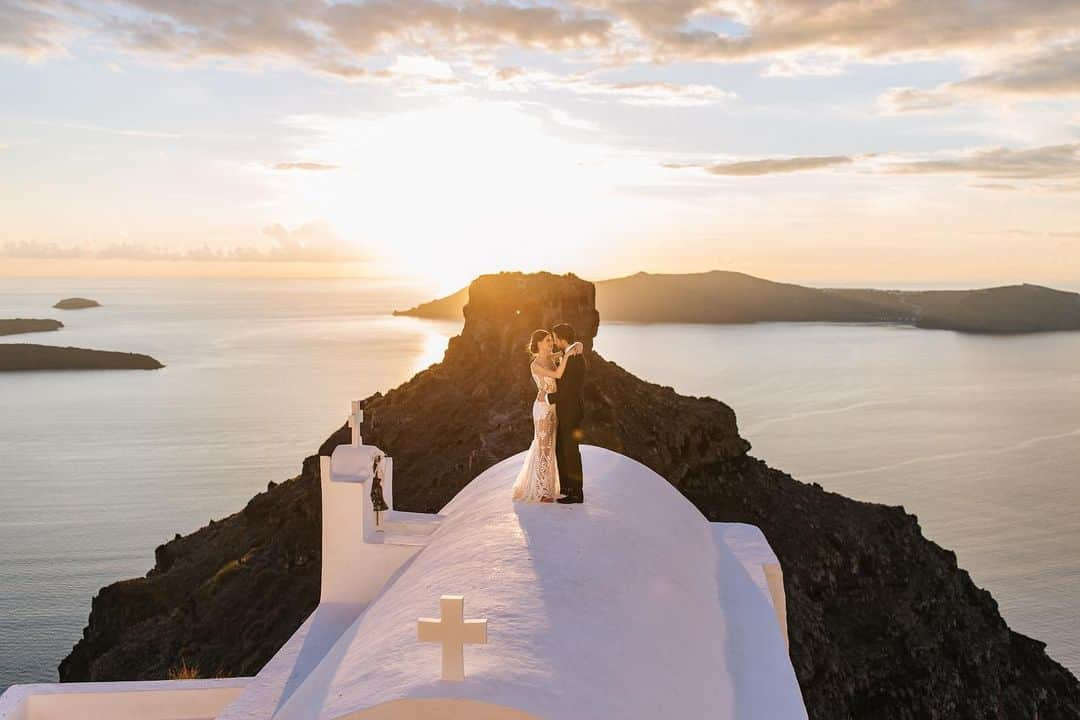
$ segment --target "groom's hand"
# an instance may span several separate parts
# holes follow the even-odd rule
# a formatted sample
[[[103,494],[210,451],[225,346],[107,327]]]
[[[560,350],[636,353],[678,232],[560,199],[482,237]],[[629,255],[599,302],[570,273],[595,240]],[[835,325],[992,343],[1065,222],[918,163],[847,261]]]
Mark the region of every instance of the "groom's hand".
[[[557,392],[553,393],[547,393],[547,400],[548,404],[555,404],[557,399]]]

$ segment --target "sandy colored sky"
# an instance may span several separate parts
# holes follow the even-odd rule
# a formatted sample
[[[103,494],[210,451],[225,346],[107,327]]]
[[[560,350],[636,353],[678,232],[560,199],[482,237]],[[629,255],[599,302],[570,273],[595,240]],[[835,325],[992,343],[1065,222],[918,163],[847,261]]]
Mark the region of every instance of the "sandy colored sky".
[[[12,0],[0,8],[0,275],[401,276],[450,290],[480,272],[508,269],[574,271],[587,277],[726,269],[809,284],[960,285],[1020,282],[1080,288],[1080,5],[1071,0],[959,3],[834,0],[574,0],[499,2],[269,0],[261,3],[147,0]]]

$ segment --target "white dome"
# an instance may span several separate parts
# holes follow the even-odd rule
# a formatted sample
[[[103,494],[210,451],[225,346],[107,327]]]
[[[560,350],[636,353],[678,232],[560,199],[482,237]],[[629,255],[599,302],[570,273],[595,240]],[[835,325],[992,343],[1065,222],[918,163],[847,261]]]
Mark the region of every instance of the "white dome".
[[[445,520],[424,549],[396,575],[290,697],[276,717],[330,720],[395,701],[441,698],[466,699],[553,719],[764,718],[806,717],[802,699],[770,604],[698,510],[657,474],[625,456],[595,447],[583,447],[586,503],[580,506],[513,504],[510,489],[524,456],[516,454],[481,474],[444,508]],[[465,617],[488,619],[488,643],[465,648],[466,678],[461,683],[440,680],[440,646],[416,641],[418,617],[439,615],[439,597],[446,594],[465,595]]]

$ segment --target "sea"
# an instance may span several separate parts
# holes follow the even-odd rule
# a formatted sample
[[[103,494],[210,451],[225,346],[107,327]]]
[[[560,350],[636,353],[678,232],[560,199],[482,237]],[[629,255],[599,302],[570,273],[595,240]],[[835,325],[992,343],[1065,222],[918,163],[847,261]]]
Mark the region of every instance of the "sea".
[[[60,332],[0,337],[0,342],[30,342],[148,353],[166,364],[164,370],[0,373],[0,691],[14,683],[57,681],[57,665],[79,639],[97,589],[117,580],[143,575],[152,567],[155,546],[240,510],[252,495],[299,473],[302,460],[345,420],[349,400],[392,388],[439,359],[461,323],[394,317],[389,312],[431,298],[431,290],[405,283],[367,279],[60,279],[0,279],[0,317],[53,317],[66,323]],[[800,479],[858,499],[903,506],[917,516],[926,537],[957,552],[959,564],[992,593],[1011,628],[1045,642],[1050,655],[1078,675],[1080,667],[1080,332],[993,337],[883,325],[773,323],[729,326],[603,323],[595,349],[639,376],[689,395],[717,397],[733,407],[754,455]],[[95,298],[103,307],[76,311],[53,310],[52,303],[69,295]]]

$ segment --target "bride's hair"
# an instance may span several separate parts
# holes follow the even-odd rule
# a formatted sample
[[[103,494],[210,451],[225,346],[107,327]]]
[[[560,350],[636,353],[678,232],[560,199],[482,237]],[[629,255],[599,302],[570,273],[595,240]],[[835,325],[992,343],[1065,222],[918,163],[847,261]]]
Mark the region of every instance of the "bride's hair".
[[[530,354],[534,356],[538,354],[539,350],[539,343],[550,334],[549,331],[542,329],[537,329],[532,334],[527,348]]]

